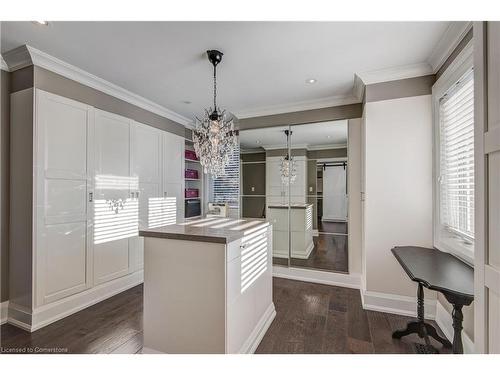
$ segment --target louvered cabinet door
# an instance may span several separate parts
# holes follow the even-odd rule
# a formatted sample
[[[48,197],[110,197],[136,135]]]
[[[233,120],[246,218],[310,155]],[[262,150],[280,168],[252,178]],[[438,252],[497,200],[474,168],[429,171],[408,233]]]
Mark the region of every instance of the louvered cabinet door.
[[[88,200],[92,168],[90,148],[92,141],[92,108],[84,104],[39,90],[36,90],[36,116],[35,120],[36,148],[35,160],[36,176],[35,210],[36,214],[35,287],[35,306],[40,306],[85,290],[91,286],[91,259],[92,239],[90,228],[92,210]]]

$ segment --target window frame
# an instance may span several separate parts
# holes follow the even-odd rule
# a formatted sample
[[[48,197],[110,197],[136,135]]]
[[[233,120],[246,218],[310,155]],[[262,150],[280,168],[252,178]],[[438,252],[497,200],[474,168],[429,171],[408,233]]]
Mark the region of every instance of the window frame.
[[[458,236],[453,236],[452,231],[444,229],[441,224],[440,215],[441,202],[440,185],[439,179],[441,166],[440,153],[441,146],[440,131],[441,127],[440,120],[440,100],[469,70],[473,69],[473,43],[470,41],[434,84],[432,90],[433,122],[433,229],[433,246],[438,249],[452,254],[460,258],[471,265],[474,263],[474,244],[468,245]]]

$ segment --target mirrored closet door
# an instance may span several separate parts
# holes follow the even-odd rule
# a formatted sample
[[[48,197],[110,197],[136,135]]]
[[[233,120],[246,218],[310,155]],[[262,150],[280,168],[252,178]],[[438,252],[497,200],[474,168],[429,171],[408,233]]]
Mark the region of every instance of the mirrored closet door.
[[[305,268],[348,273],[348,193],[347,178],[348,174],[347,143],[348,134],[347,120],[246,130],[240,132],[241,187],[240,191],[241,217],[265,218],[273,224],[273,264],[279,266]]]

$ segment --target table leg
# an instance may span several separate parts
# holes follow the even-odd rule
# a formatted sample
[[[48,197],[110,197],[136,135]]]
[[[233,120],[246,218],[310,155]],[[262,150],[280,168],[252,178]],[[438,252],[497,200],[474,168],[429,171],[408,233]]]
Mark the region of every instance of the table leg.
[[[454,329],[453,345],[452,348],[454,354],[463,354],[463,347],[461,335],[463,318],[462,308],[463,306],[459,304],[454,304],[452,313],[453,323],[452,325]]]

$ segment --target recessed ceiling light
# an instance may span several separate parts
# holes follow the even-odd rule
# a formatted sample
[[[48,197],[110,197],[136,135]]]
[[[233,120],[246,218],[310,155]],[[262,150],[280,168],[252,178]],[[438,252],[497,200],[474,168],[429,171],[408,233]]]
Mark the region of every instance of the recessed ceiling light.
[[[182,101],[182,103],[186,104],[190,104],[193,102],[186,100],[184,101]]]
[[[327,138],[331,138],[331,135],[327,135]]]
[[[313,84],[317,82],[317,80],[313,78],[309,78],[311,79],[307,79],[306,82],[307,83],[309,84]]]
[[[46,26],[48,25],[48,21],[40,21],[36,20],[38,21],[33,21],[33,23],[40,25]]]
[[[262,142],[260,140],[256,140],[256,143],[259,144]]]

